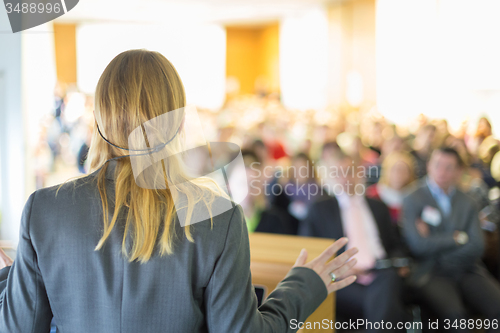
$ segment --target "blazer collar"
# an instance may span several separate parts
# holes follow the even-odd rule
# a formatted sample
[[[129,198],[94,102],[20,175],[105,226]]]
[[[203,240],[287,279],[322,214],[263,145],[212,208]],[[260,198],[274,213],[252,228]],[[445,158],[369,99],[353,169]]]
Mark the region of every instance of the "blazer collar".
[[[459,196],[457,194],[458,190],[456,189],[455,189],[452,197],[451,198],[451,208],[450,215],[451,216],[447,217],[446,216],[438,204],[431,191],[427,183],[424,180],[422,187],[425,193],[425,196],[426,204],[430,205],[433,207],[438,209],[441,214],[442,218],[446,219],[451,217],[453,215],[454,207],[456,207],[457,201]]]
[[[109,180],[115,180],[115,173],[116,167],[118,162],[115,160],[111,160],[106,162],[101,167],[92,173],[90,174],[93,176],[97,176],[102,169],[103,168],[106,166],[107,166],[105,173],[105,178]]]
[[[441,211],[441,210],[430,189],[427,183],[427,182],[424,181],[422,184],[422,187],[425,192],[425,198],[427,199],[427,203]]]
[[[435,196],[447,196],[451,201],[451,199],[454,195],[456,191],[456,190],[455,186],[450,187],[448,193],[445,193],[433,179],[428,176],[426,176],[425,180],[428,188],[434,197]]]
[[[112,160],[108,162],[107,161],[106,175],[106,179],[113,180],[114,182],[115,178],[115,173],[116,167],[118,163],[116,160]]]

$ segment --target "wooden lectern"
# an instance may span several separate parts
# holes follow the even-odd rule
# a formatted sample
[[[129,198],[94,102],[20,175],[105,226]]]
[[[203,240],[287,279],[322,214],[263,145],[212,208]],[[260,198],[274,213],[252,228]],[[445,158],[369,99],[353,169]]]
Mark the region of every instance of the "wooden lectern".
[[[308,249],[308,261],[312,260],[320,254],[335,241],[332,239],[305,237],[260,233],[253,233],[249,235],[250,241],[251,263],[252,283],[255,285],[264,285],[267,289],[267,293],[264,298],[275,289],[278,283],[283,279],[294,264],[302,248]],[[307,320],[311,322],[321,322],[325,319],[335,322],[335,298],[333,292],[327,298],[320,306]],[[322,329],[304,329],[298,332],[334,332],[334,329],[330,330]]]

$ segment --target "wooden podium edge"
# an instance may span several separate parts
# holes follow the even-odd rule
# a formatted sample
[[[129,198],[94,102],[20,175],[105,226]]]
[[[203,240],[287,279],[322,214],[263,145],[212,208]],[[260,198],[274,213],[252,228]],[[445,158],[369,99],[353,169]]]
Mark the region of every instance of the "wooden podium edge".
[[[315,258],[334,242],[334,239],[324,238],[318,238],[260,233],[253,233],[249,235],[250,240],[251,260],[252,283],[258,285],[265,285],[267,290],[263,300],[275,289],[277,285],[287,274],[294,264],[299,253],[302,248],[308,249],[308,261]],[[303,333],[324,332],[334,332],[335,314],[335,293],[330,293],[325,300],[312,315],[307,318],[303,325],[307,326],[308,321],[313,327],[316,322],[316,329],[308,329],[304,328],[298,331]],[[328,321],[328,328],[324,329],[322,324],[324,320]],[[317,323],[321,323],[319,329]]]

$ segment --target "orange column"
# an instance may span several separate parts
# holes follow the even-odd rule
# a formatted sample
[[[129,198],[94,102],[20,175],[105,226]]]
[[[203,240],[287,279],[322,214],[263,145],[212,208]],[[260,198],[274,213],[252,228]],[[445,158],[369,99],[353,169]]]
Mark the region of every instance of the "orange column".
[[[76,24],[53,24],[54,34],[55,54],[56,64],[57,78],[60,83],[67,84],[76,84],[77,80],[76,55]]]
[[[226,61],[226,76],[231,76],[236,78],[240,84],[240,94],[247,94],[255,93],[256,84],[260,86],[265,86],[268,92],[275,92],[279,91],[279,23],[272,24],[246,27],[246,26],[226,27],[227,38]]]

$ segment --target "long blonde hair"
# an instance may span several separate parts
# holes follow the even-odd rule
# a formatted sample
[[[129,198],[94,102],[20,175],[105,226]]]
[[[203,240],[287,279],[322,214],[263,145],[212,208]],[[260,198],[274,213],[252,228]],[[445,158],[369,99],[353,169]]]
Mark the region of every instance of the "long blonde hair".
[[[123,151],[106,143],[99,133],[97,127],[108,141],[120,147],[128,147],[128,136],[133,130],[149,120],[171,111],[185,107],[185,93],[181,79],[172,64],[161,53],[144,50],[130,50],[117,55],[105,69],[98,82],[95,95],[95,112],[96,124],[94,128],[91,146],[89,151],[90,171],[100,170],[97,176],[97,185],[102,202],[104,230],[102,237],[97,245],[96,250],[101,249],[115,226],[123,209],[127,210],[122,245],[122,252],[131,261],[147,262],[152,256],[158,242],[160,255],[173,254],[173,242],[175,231],[173,224],[176,216],[174,201],[181,194],[186,196],[188,217],[195,204],[203,200],[210,212],[210,206],[218,193],[208,186],[204,186],[204,181],[190,181],[163,189],[148,189],[138,186],[135,181],[130,159],[126,157],[118,159],[115,172],[115,196],[109,200],[114,203],[114,210],[110,221],[108,211],[108,198],[105,179],[109,159],[126,155],[128,151]],[[160,166],[162,182],[166,184],[167,174],[175,174],[177,178],[184,178],[181,164],[175,162],[166,166],[163,162]],[[193,242],[190,224],[186,223],[184,230],[185,235],[189,241]],[[131,249],[127,249],[127,237],[131,237],[132,243]],[[175,120],[180,125],[180,119]]]
[[[408,167],[410,175],[408,181],[405,185],[406,186],[411,183],[415,180],[415,162],[413,157],[410,153],[403,151],[395,151],[386,156],[382,162],[380,179],[379,179],[378,183],[385,185],[389,185],[389,174],[394,165],[399,162],[402,162]]]

